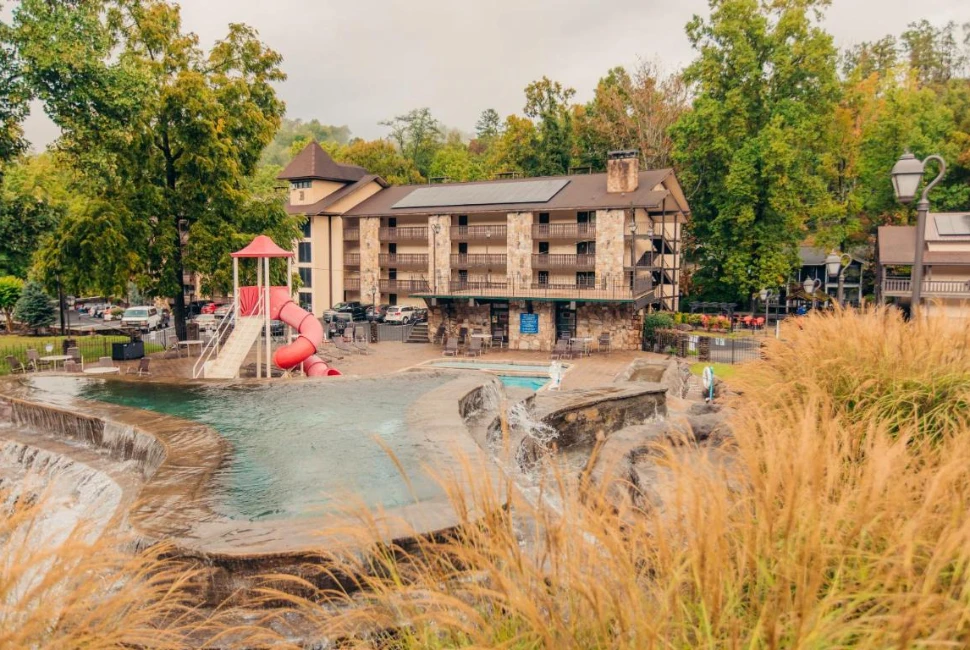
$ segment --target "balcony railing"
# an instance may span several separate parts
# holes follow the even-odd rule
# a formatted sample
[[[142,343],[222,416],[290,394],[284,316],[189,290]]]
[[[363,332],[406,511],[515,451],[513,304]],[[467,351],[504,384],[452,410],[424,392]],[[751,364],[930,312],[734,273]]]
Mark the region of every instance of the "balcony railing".
[[[345,228],[343,231],[343,241],[360,241],[360,230],[357,226],[353,228]]]
[[[613,276],[588,282],[569,283],[527,282],[506,277],[497,279],[480,278],[460,279],[438,284],[436,295],[446,295],[458,297],[486,297],[536,299],[595,300],[639,301],[648,299],[653,293],[653,285],[650,276],[633,276],[627,272]]]
[[[590,269],[595,267],[595,254],[534,254],[532,262],[533,268],[544,269]]]
[[[344,278],[344,288],[347,290],[356,291],[360,291],[360,279],[361,278],[357,277]]]
[[[469,241],[496,240],[505,241],[507,234],[507,229],[506,225],[480,225],[478,226],[452,226],[450,230],[451,239],[454,241]]]
[[[379,288],[381,293],[392,293],[408,295],[416,293],[428,292],[430,288],[427,280],[417,279],[419,280],[395,279],[379,279]]]
[[[970,280],[963,281],[924,280],[922,284],[922,296],[957,297],[970,296]],[[883,291],[884,295],[901,296],[912,296],[912,286],[910,278],[888,277],[883,280]]]
[[[533,238],[545,240],[554,239],[595,239],[596,229],[595,223],[558,223],[556,224],[534,224],[532,228]]]
[[[392,242],[403,241],[428,241],[428,229],[425,225],[415,227],[381,227],[379,230],[379,240]]]
[[[379,255],[379,262],[380,266],[393,267],[427,267],[429,256],[426,254],[389,254],[383,253]]]
[[[451,266],[458,268],[475,268],[504,267],[506,264],[507,256],[504,254],[451,254]]]
[[[344,266],[355,267],[360,265],[360,253],[344,253]]]

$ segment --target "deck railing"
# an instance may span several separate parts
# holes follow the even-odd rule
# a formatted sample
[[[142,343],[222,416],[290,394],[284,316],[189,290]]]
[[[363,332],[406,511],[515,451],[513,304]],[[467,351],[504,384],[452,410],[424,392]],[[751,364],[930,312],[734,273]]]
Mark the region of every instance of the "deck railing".
[[[344,228],[343,233],[343,241],[360,241],[360,231],[359,227],[354,227],[352,228]]]
[[[383,278],[379,280],[379,289],[381,293],[392,293],[408,295],[415,293],[427,292],[430,288],[427,280],[401,279],[385,279]]]
[[[560,283],[518,280],[507,277],[493,279],[484,277],[452,280],[446,283],[439,283],[436,294],[456,296],[536,299],[617,300],[635,300],[653,292],[652,278],[648,275],[634,277],[627,273],[586,282],[570,282]]]
[[[379,265],[389,267],[412,267],[416,266],[427,267],[429,258],[428,254],[415,254],[407,253],[403,254],[397,253],[390,254],[386,253],[379,254]]]
[[[533,268],[544,269],[554,268],[557,269],[590,269],[595,267],[595,254],[533,254]]]
[[[965,281],[941,280],[924,280],[922,284],[922,295],[927,296],[970,296],[970,280]],[[911,295],[912,291],[911,278],[888,277],[883,280],[883,292],[887,295]]]
[[[428,241],[428,229],[425,225],[415,227],[381,227],[379,230],[379,240],[384,241],[394,242],[401,241]]]
[[[595,239],[596,227],[595,223],[556,223],[554,224],[534,224],[532,228],[533,239]]]
[[[487,240],[495,240],[504,242],[507,235],[507,229],[506,225],[479,225],[477,226],[452,226],[450,230],[451,240],[456,241]]]
[[[504,254],[451,254],[451,263],[452,267],[461,268],[472,268],[503,267],[506,265],[507,256]]]
[[[344,253],[344,266],[348,266],[353,267],[360,265],[360,253]]]

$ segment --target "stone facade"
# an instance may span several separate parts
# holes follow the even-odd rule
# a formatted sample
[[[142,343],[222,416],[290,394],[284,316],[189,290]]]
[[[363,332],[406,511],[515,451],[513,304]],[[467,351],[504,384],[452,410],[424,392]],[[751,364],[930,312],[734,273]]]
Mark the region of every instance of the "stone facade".
[[[610,158],[607,162],[607,192],[612,193],[618,193],[633,192],[638,188],[639,176],[639,159],[635,156],[620,158]]]
[[[528,313],[526,301],[511,301],[509,312],[509,349],[520,350],[545,351],[551,351],[554,345],[555,339],[554,302],[533,302],[533,313],[538,314],[538,320],[539,334],[520,334],[520,317],[522,313]]]
[[[626,222],[624,210],[601,210],[596,212],[596,246],[595,269],[597,283],[622,283],[624,278],[625,226]]]
[[[507,267],[508,281],[516,286],[529,287],[533,281],[532,264],[533,242],[532,232],[533,212],[515,212],[507,214]]]
[[[373,300],[376,304],[380,304],[381,298],[379,291],[375,294],[374,287],[379,287],[380,269],[379,263],[380,245],[379,235],[380,217],[365,217],[359,219],[360,237],[360,292],[363,302],[369,302]]]
[[[577,314],[576,332],[578,337],[591,337],[597,340],[603,332],[609,333],[611,337],[611,346],[613,350],[641,350],[643,318],[642,312],[634,312],[631,303],[586,303],[578,305]]]
[[[428,220],[429,254],[428,264],[429,264],[428,280],[434,293],[447,291],[448,285],[451,275],[450,257],[452,248],[451,231],[451,215],[431,215]],[[438,233],[433,232],[438,225]]]

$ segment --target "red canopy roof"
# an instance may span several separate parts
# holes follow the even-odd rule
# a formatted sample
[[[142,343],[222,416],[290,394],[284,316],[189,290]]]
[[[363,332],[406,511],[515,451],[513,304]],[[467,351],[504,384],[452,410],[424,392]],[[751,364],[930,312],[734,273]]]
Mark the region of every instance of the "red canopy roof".
[[[276,244],[270,237],[263,235],[259,235],[248,245],[242,249],[230,254],[235,258],[269,258],[292,257],[295,253],[283,249]]]

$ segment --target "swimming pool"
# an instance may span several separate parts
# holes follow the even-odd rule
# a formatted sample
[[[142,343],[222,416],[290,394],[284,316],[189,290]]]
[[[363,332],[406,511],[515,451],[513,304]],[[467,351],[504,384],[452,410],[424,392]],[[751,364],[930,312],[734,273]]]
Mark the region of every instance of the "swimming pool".
[[[550,364],[505,363],[469,360],[446,359],[432,361],[422,365],[440,368],[465,369],[472,369],[490,371],[503,371],[527,373],[534,375],[543,375],[547,377],[550,369]]]
[[[525,388],[533,391],[537,391],[546,385],[551,379],[547,376],[532,376],[510,375],[503,375],[499,374],[499,379],[506,387]]]
[[[393,507],[440,496],[441,491],[434,480],[419,469],[430,452],[423,438],[409,433],[406,421],[408,409],[419,397],[449,381],[449,376],[426,374],[416,376],[327,382],[248,383],[216,386],[92,380],[55,376],[30,378],[33,387],[68,405],[73,397],[153,411],[205,423],[229,441],[233,449],[227,464],[217,472],[211,504],[216,513],[228,518],[253,521],[316,515],[346,507],[348,498],[359,498],[371,506]],[[408,470],[409,487],[388,451]]]

